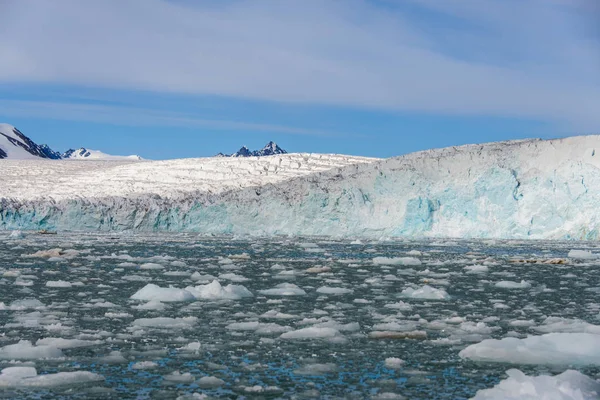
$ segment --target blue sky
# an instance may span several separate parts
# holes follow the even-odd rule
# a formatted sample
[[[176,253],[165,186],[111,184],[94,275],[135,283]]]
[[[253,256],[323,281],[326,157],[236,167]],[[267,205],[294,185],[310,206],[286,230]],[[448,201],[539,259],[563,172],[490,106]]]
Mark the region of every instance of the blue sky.
[[[138,154],[150,159],[207,156],[220,152],[233,152],[243,144],[256,149],[272,139],[290,151],[340,153],[387,157],[427,148],[530,137],[554,137],[600,132],[600,32],[597,27],[600,10],[595,0],[107,0],[92,2],[73,0],[19,0],[0,0],[0,121],[14,124],[38,143],[46,143],[58,150],[83,146],[113,154]]]

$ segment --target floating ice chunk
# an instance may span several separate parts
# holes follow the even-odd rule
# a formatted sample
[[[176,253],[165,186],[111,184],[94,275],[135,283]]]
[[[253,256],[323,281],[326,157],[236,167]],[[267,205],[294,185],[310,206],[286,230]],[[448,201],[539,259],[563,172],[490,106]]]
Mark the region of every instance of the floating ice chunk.
[[[224,386],[226,382],[216,377],[210,376],[203,376],[205,377],[200,378],[196,383],[199,387],[204,389],[215,388],[219,387]]]
[[[191,275],[190,279],[195,280],[193,281],[211,282],[216,279],[216,277],[212,275],[206,274],[201,274],[197,271]]]
[[[530,327],[536,325],[534,321],[532,320],[514,320],[509,323],[510,326],[517,327]]]
[[[428,285],[424,285],[424,286],[420,288],[414,289],[410,287],[403,290],[401,293],[403,296],[415,299],[432,300],[445,300],[451,298],[446,291],[442,289],[437,289],[432,287]]]
[[[159,366],[158,365],[157,363],[152,361],[140,361],[135,363],[130,367],[135,370],[140,370],[153,369]]]
[[[164,267],[163,265],[156,263],[145,263],[139,266],[140,269],[149,270],[154,270],[163,269]]]
[[[258,334],[266,335],[273,334],[279,334],[285,332],[291,331],[293,329],[288,326],[283,326],[273,323],[262,323],[255,321],[245,322],[233,323],[226,326],[226,329],[238,331],[254,331]]]
[[[178,302],[193,301],[196,299],[193,294],[186,290],[172,287],[166,288],[160,287],[154,284],[148,284],[129,297],[134,300],[169,302]]]
[[[559,375],[553,376],[542,375],[534,377],[528,376],[519,370],[515,369],[507,370],[508,378],[502,381],[497,385],[490,389],[485,389],[478,391],[473,399],[476,400],[537,400],[541,399],[556,400],[587,400],[598,399],[600,392],[600,383],[577,371],[571,370],[567,370]]]
[[[308,364],[300,367],[292,372],[297,375],[315,376],[324,375],[330,373],[334,373],[338,371],[336,364],[330,363],[319,364],[318,362],[313,364]]]
[[[489,270],[488,266],[482,265],[470,265],[472,266],[467,266],[464,268],[467,272],[468,273],[474,274],[483,273],[487,273]]]
[[[282,313],[276,310],[269,310],[261,315],[260,318],[269,319],[293,319],[298,318],[298,316],[290,314]]]
[[[370,398],[373,400],[404,400],[407,399],[403,396],[399,394],[391,392],[383,392],[375,394]]]
[[[15,300],[6,308],[15,311],[20,311],[30,309],[36,309],[45,307],[43,303],[36,299],[24,299],[20,300]]]
[[[279,338],[286,339],[322,339],[333,338],[341,336],[340,331],[336,329],[327,327],[310,327],[283,333]]]
[[[587,333],[600,334],[600,326],[591,324],[582,320],[576,319],[570,319],[559,317],[549,317],[544,320],[542,324],[533,328],[536,332],[547,333],[559,332],[566,333]]]
[[[401,265],[418,266],[422,264],[420,260],[414,257],[395,257],[391,258],[385,257],[375,257],[372,262],[376,265]]]
[[[190,373],[180,373],[179,371],[175,371],[165,376],[164,375],[163,379],[170,382],[179,383],[191,383],[195,381],[195,377]]]
[[[251,280],[248,278],[244,277],[244,276],[233,273],[228,273],[224,274],[220,274],[218,278],[221,279],[228,280],[234,282],[245,282]]]
[[[14,230],[16,231],[12,231],[8,236],[8,238],[15,239],[20,239],[25,238],[25,234],[22,231],[18,230]]]
[[[58,386],[80,384],[105,380],[103,377],[97,374],[85,371],[66,372],[38,375],[37,370],[33,367],[11,367],[3,369],[0,373],[0,388],[19,387],[30,387],[45,388]]]
[[[199,285],[194,287],[190,286],[186,288],[195,298],[209,300],[218,300],[222,299],[227,300],[238,300],[245,298],[253,297],[253,294],[245,287],[241,285],[229,285],[222,287],[219,281],[215,280],[208,285]]]
[[[143,318],[134,320],[132,324],[135,326],[143,327],[164,328],[188,328],[195,325],[199,319],[195,317],[172,318],[166,317],[158,317],[156,318]]]
[[[71,282],[59,280],[57,281],[47,281],[46,283],[46,287],[61,288],[69,288],[73,286]]]
[[[316,291],[317,293],[335,295],[339,295],[353,293],[353,289],[334,287],[330,287],[325,286],[318,288]]]
[[[573,250],[569,251],[568,258],[587,260],[597,259],[598,255],[593,254],[591,251],[579,250]]]
[[[50,337],[37,340],[36,346],[48,346],[57,348],[62,350],[63,349],[86,347],[102,344],[104,342],[100,340],[93,341],[77,339],[73,339],[57,338]]]
[[[59,348],[52,346],[44,346],[46,345],[34,346],[29,340],[22,340],[17,343],[0,348],[0,359],[9,360],[30,360],[52,358],[59,358],[63,357],[63,353]]]
[[[510,289],[523,289],[530,288],[531,284],[529,282],[522,280],[521,282],[507,281],[502,281],[495,283],[495,287],[499,288]]]
[[[24,257],[33,258],[51,258],[70,259],[74,258],[78,256],[80,252],[76,250],[70,249],[64,250],[60,248],[55,248],[53,249],[45,250],[41,250],[36,252],[32,254],[27,255]]]
[[[331,268],[327,266],[315,266],[313,267],[308,268],[303,272],[310,273],[319,273],[330,272],[331,270]]]
[[[495,339],[488,339],[476,344],[470,345],[458,354],[462,358],[485,362],[500,362],[516,364],[543,365],[600,365],[600,335],[585,333],[550,333],[540,336],[531,336],[524,339],[511,338]]]
[[[404,366],[405,362],[405,361],[399,358],[391,357],[390,358],[386,358],[384,362],[385,366],[390,369],[400,369]]]
[[[271,289],[261,290],[258,293],[269,296],[293,296],[306,295],[306,292],[295,284],[287,283],[283,283],[278,285]]]
[[[179,351],[184,352],[191,352],[198,353],[201,348],[201,343],[197,341],[195,342],[191,342],[182,347],[178,348]]]

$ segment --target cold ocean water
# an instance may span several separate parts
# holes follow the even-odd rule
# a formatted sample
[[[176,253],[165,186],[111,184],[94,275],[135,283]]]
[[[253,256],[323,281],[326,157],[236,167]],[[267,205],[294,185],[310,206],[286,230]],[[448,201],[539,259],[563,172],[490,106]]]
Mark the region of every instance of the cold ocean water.
[[[228,237],[207,237],[190,234],[72,234],[42,235],[2,232],[0,239],[0,398],[203,398],[348,398],[467,399],[479,390],[493,387],[506,378],[505,371],[515,368],[530,376],[555,375],[571,368],[594,379],[600,375],[599,362],[555,361],[560,352],[550,347],[512,358],[516,364],[460,358],[459,351],[489,338],[540,336],[550,332],[600,334],[600,260],[595,259],[596,244],[567,242],[501,241],[353,241],[307,238],[252,239]]]

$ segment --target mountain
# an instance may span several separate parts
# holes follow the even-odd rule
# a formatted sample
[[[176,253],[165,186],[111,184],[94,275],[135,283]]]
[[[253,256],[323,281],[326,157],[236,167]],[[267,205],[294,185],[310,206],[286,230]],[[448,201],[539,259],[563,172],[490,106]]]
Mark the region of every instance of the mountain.
[[[0,159],[49,159],[54,160],[67,159],[90,160],[143,160],[140,156],[135,155],[127,156],[114,156],[103,153],[99,151],[82,148],[75,150],[71,149],[62,154],[52,149],[47,144],[39,145],[37,144],[12,125],[6,124],[0,124]]]
[[[60,154],[52,150],[46,145],[38,145],[13,126],[8,124],[0,124],[0,159],[4,159],[8,158],[13,159],[34,159],[38,158],[49,159],[59,159],[61,158]]]
[[[281,148],[275,143],[271,141],[260,150],[251,151],[248,147],[244,146],[235,153],[229,154],[218,153],[215,157],[258,157],[276,155],[285,154],[289,153],[287,151]]]
[[[62,159],[92,160],[133,160],[138,161],[143,160],[140,156],[136,155],[124,156],[115,156],[106,154],[100,151],[88,149],[82,147],[78,149],[70,149],[63,153],[61,156]]]

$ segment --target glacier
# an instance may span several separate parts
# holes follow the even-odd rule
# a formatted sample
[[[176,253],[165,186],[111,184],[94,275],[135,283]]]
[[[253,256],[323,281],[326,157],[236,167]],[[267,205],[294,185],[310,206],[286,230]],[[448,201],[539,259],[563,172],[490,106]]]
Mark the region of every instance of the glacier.
[[[534,139],[434,149],[383,160],[336,155],[295,154],[237,159],[213,158],[143,162],[90,162],[82,163],[36,160],[0,160],[0,229],[39,229],[95,231],[186,231],[213,234],[268,235],[325,235],[339,237],[443,237],[525,239],[568,239],[597,240],[600,232],[600,159],[595,150],[600,148],[600,136],[579,136],[552,140]]]

